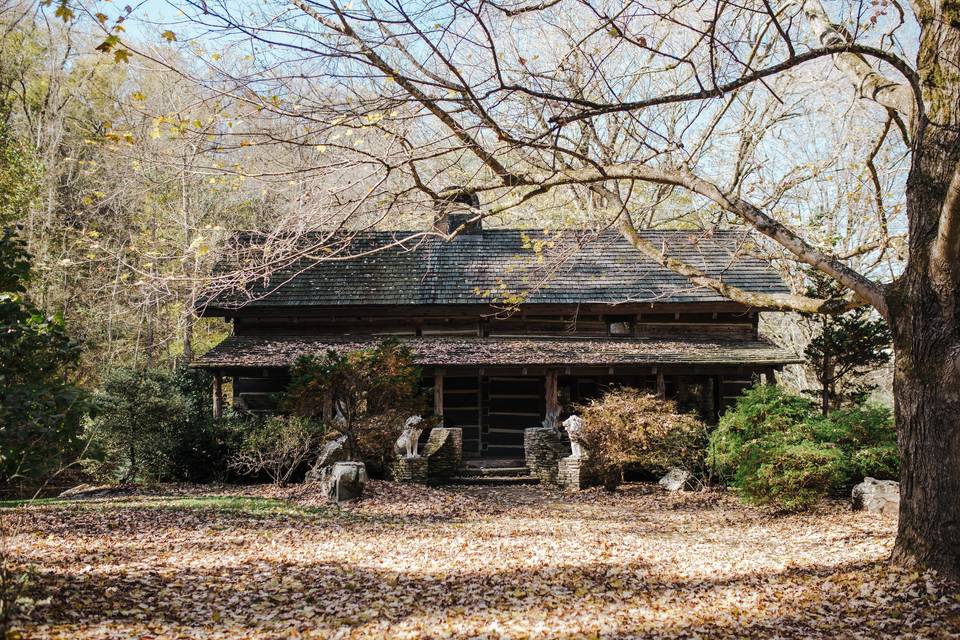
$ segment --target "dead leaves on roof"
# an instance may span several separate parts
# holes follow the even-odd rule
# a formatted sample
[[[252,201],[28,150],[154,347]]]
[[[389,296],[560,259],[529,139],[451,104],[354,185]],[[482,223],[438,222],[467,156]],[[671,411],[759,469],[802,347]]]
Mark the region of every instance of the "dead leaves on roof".
[[[342,509],[326,506],[309,487],[165,487],[153,493],[30,508],[30,524],[13,539],[22,560],[37,567],[30,596],[39,601],[20,624],[28,638],[571,638],[612,637],[947,638],[960,633],[960,604],[957,594],[927,575],[891,570],[886,563],[896,523],[870,514],[852,513],[841,503],[825,505],[814,513],[777,518],[717,494],[666,494],[640,484],[614,495],[591,491],[572,496],[536,487],[463,488],[451,490],[373,482],[366,500]]]

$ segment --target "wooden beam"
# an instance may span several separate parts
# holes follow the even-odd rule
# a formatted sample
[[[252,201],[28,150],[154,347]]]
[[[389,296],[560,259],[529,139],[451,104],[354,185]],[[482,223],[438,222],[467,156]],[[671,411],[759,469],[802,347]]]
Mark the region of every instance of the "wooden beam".
[[[666,390],[665,379],[664,375],[662,371],[658,371],[657,376],[657,394],[659,398],[664,399],[666,398]]]
[[[776,381],[774,373],[774,368],[768,367],[763,370],[765,384],[770,385],[776,385]]]
[[[545,390],[546,412],[547,415],[555,414],[559,415],[558,375],[557,370],[551,369],[546,372],[545,383]]]
[[[444,375],[442,371],[438,371],[434,376],[434,414],[442,417],[444,409],[443,404],[443,387]]]
[[[214,419],[218,419],[222,418],[223,410],[223,393],[222,389],[223,383],[223,376],[221,371],[217,370],[214,373],[212,388],[213,414]]]

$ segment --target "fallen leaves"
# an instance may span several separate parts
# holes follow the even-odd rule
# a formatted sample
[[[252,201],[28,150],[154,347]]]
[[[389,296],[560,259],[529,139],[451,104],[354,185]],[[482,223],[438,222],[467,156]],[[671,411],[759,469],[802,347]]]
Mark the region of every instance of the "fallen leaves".
[[[570,496],[540,487],[480,487],[443,489],[373,482],[364,500],[343,508],[327,506],[311,487],[168,486],[87,501],[39,505],[23,510],[32,520],[13,541],[22,561],[37,567],[29,597],[41,602],[19,623],[26,638],[350,638],[763,637],[796,638],[872,637],[934,638],[960,635],[960,600],[933,576],[891,569],[886,563],[896,523],[871,514],[850,512],[842,503],[829,503],[810,514],[776,517],[717,494],[665,494],[648,485],[632,485],[613,495],[593,490]]]

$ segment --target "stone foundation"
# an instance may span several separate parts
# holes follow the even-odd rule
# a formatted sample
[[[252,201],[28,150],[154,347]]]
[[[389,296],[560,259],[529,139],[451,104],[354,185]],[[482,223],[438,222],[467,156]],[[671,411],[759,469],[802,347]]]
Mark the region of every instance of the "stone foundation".
[[[584,467],[586,459],[582,458],[565,457],[560,460],[558,464],[557,483],[562,487],[569,490],[581,490],[597,484],[589,475]]]
[[[428,478],[428,457],[417,456],[412,458],[400,457],[389,462],[386,469],[388,479],[396,482],[415,483],[426,483]]]
[[[557,483],[558,463],[561,458],[570,455],[570,448],[562,442],[558,431],[550,428],[539,427],[524,429],[524,446],[526,463],[532,475],[537,478],[543,483]]]
[[[456,428],[435,427],[431,431],[422,452],[422,457],[428,461],[428,476],[429,480],[445,481],[457,474],[462,464],[462,429]]]

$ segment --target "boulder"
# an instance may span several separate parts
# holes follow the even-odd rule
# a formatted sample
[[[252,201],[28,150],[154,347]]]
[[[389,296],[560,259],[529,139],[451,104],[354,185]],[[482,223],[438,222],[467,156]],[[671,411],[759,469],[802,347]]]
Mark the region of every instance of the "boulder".
[[[685,488],[687,484],[692,478],[692,474],[687,470],[680,468],[673,468],[659,480],[658,484],[666,490],[671,492],[681,490]]]
[[[330,466],[325,468],[322,475],[321,484],[321,489],[328,499],[337,503],[357,499],[361,496],[367,480],[365,465],[361,462],[337,462]]]
[[[305,482],[309,483],[321,481],[325,469],[338,462],[346,461],[347,457],[346,446],[346,436],[341,436],[333,440],[328,441],[324,446],[319,456],[305,476]]]
[[[866,477],[863,482],[855,486],[852,491],[852,505],[854,510],[864,510],[885,515],[897,515],[899,511],[899,483],[892,480],[882,480]]]

